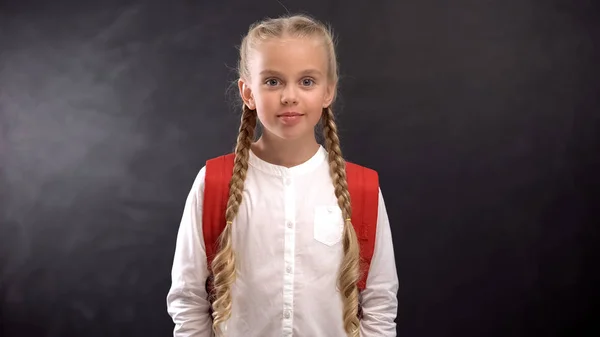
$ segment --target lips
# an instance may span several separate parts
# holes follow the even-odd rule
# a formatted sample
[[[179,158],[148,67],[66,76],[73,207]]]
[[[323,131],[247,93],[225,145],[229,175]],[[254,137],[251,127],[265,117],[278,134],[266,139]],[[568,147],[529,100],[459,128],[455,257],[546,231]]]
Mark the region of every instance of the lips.
[[[291,127],[300,123],[304,114],[297,112],[284,112],[284,113],[277,115],[278,119],[282,124],[286,126]]]
[[[297,112],[287,112],[277,115],[279,117],[290,117],[301,116],[304,114]]]

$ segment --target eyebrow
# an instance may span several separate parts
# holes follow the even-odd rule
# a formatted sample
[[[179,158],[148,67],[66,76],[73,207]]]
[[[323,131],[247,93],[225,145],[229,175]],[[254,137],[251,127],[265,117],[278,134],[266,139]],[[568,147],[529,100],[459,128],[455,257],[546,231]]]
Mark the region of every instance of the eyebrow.
[[[305,70],[304,70],[299,74],[304,75],[320,75],[322,74],[319,70],[315,69],[307,69]],[[267,69],[264,70],[259,73],[263,76],[266,75],[276,75],[280,76],[283,75],[279,72],[275,70]]]

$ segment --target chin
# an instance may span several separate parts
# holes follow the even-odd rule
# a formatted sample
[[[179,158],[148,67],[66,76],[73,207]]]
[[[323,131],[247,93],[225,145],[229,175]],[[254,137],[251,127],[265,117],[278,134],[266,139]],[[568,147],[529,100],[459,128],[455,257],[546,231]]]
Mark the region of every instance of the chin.
[[[295,140],[299,139],[306,138],[309,133],[311,132],[315,133],[311,130],[309,130],[310,132],[305,131],[307,130],[277,130],[279,131],[274,133],[277,137],[283,140]]]
[[[280,139],[285,140],[292,141],[290,140],[295,140],[303,138],[305,138],[305,134],[287,133],[278,133],[277,135]]]

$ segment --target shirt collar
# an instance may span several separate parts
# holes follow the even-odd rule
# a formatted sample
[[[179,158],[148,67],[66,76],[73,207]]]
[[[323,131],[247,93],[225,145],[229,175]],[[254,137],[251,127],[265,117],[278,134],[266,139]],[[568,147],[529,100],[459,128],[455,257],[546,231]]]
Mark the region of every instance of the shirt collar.
[[[327,157],[327,152],[321,144],[315,154],[306,161],[298,165],[289,168],[284,166],[276,165],[265,161],[256,156],[252,150],[249,151],[249,164],[255,168],[267,173],[280,176],[290,176],[306,174],[314,170],[325,161]]]

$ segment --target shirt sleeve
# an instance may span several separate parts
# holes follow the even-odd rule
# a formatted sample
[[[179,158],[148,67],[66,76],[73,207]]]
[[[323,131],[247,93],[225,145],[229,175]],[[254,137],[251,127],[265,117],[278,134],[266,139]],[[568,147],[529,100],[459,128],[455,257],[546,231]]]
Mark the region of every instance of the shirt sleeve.
[[[399,286],[390,225],[383,197],[380,189],[379,193],[378,216],[375,247],[372,259],[365,289],[361,292],[363,315],[360,328],[362,337],[369,337],[382,336],[389,337],[396,336],[396,325],[395,320],[397,316],[398,306],[397,294]]]
[[[208,274],[206,254],[202,232],[202,210],[204,187],[205,167],[203,167],[198,174],[186,201],[177,236],[174,257],[171,274],[172,283],[167,295],[167,311],[175,325],[173,332],[173,337],[212,337],[212,321],[209,315],[209,305],[205,284]]]

